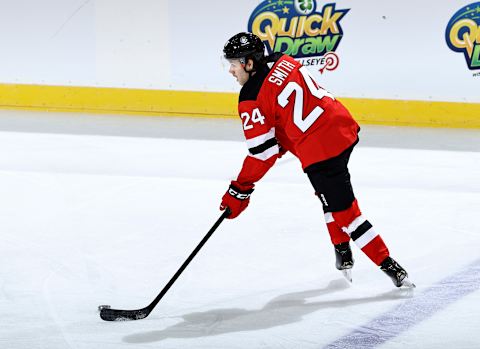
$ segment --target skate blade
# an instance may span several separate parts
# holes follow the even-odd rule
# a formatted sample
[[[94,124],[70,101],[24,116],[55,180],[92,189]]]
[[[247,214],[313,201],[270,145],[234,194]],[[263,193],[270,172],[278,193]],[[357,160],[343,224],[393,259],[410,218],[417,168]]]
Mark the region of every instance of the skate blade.
[[[341,270],[342,274],[345,278],[345,279],[351,283],[352,283],[352,269],[345,269]]]
[[[402,281],[402,283],[400,287],[405,288],[416,288],[416,285],[407,278],[409,277],[405,277]]]

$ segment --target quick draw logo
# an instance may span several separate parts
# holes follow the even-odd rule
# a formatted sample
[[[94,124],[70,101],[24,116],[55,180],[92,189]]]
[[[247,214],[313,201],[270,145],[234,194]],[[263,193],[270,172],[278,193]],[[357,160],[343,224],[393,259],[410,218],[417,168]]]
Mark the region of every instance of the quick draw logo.
[[[465,6],[455,13],[448,23],[445,36],[448,45],[453,51],[465,53],[464,54],[467,64],[470,70],[475,70],[480,69],[480,2],[478,2]]]
[[[338,67],[339,59],[335,52],[343,37],[343,32],[340,22],[350,9],[338,10],[335,3],[325,4],[321,10],[317,10],[317,2],[313,0],[265,0],[260,3],[251,14],[248,23],[248,30],[258,36],[265,44],[269,53],[280,52],[290,55],[305,66],[313,65],[318,67],[320,72],[327,70],[333,70]]]

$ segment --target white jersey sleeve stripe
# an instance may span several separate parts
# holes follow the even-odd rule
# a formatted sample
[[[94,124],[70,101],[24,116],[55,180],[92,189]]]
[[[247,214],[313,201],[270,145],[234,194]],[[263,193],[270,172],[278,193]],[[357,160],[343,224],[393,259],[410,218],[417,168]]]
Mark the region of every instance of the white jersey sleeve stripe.
[[[254,148],[266,142],[266,141],[275,137],[275,129],[271,128],[268,132],[259,136],[249,139],[246,140],[247,146],[250,150],[250,148]]]
[[[275,155],[279,153],[279,148],[278,144],[277,144],[273,146],[260,153],[255,154],[251,154],[249,155],[260,160],[264,161]]]

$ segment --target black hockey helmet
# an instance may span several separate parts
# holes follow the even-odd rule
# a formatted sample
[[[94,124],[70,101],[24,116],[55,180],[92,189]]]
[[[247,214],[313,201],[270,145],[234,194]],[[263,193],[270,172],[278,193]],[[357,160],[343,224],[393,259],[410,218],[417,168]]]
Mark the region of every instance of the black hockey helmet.
[[[223,52],[226,59],[240,59],[243,64],[244,64],[250,59],[254,60],[254,64],[259,64],[261,65],[265,63],[265,47],[263,43],[259,37],[252,33],[246,32],[242,32],[235,35],[228,40],[224,46]]]

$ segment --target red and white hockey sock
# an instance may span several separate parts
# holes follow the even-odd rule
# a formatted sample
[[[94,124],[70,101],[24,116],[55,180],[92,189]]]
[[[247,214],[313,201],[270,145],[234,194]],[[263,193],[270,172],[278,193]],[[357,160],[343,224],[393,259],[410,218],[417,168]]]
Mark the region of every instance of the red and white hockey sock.
[[[332,244],[335,245],[347,242],[351,241],[350,240],[350,236],[341,229],[334,219],[332,213],[328,212],[326,213],[325,214],[325,220]]]
[[[341,227],[344,232],[348,234],[355,243],[376,265],[380,265],[389,255],[388,249],[382,238],[376,232],[373,228],[370,222],[363,217],[358,206],[357,200],[354,200],[352,206],[346,210],[332,213],[334,221]]]

